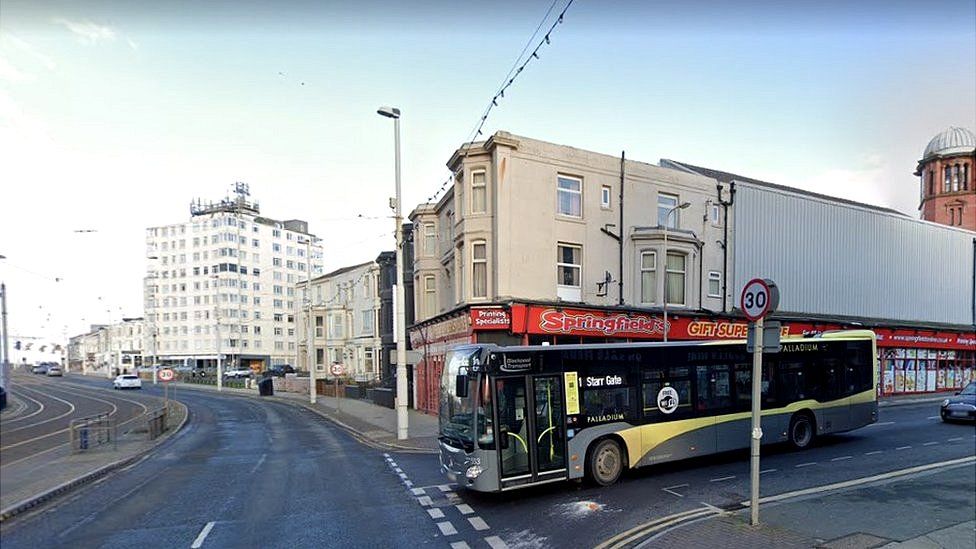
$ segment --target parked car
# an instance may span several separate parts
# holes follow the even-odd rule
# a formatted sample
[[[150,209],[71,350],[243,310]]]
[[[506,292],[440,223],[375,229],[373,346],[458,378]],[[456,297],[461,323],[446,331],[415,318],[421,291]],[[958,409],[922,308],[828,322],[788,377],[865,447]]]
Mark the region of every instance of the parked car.
[[[295,373],[295,369],[290,365],[285,364],[281,365],[275,365],[266,370],[264,373],[265,376],[282,377],[289,373]]]
[[[129,388],[140,389],[142,385],[141,380],[137,375],[131,374],[123,374],[116,377],[113,382],[113,388],[118,390],[121,389],[125,389]]]
[[[37,364],[31,368],[31,372],[35,374],[47,374],[48,368],[48,364]]]
[[[52,365],[48,367],[46,374],[48,376],[59,376],[57,377],[63,376],[63,372],[62,368],[58,365]]]
[[[952,421],[972,421],[976,422],[976,380],[968,384],[965,388],[954,396],[948,398],[943,401],[941,406],[940,415],[943,421],[947,422]]]
[[[223,374],[225,378],[241,379],[250,377],[253,375],[253,371],[248,368],[242,368],[238,369],[233,369],[225,371]]]

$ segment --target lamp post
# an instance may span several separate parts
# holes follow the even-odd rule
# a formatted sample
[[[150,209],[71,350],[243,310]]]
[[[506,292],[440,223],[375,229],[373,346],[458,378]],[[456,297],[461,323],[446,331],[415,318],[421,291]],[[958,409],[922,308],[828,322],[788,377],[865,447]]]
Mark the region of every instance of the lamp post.
[[[153,378],[153,385],[158,384],[157,335],[157,321],[156,317],[158,313],[156,305],[156,287],[155,282],[157,278],[155,269],[154,268],[146,280],[152,280],[153,284],[147,284],[149,292],[150,318],[149,333],[151,341],[151,351]],[[158,256],[152,255],[146,258],[151,261],[159,259]]]
[[[306,269],[307,276],[305,293],[307,320],[306,355],[306,359],[309,371],[310,386],[309,389],[309,400],[311,404],[315,404],[317,399],[316,382],[316,366],[314,363],[314,338],[312,314],[312,295],[311,290],[312,268],[311,245],[311,237],[304,240],[306,247]],[[299,243],[303,243],[300,239]]]
[[[217,274],[210,277],[214,280],[215,312],[216,338],[216,385],[218,391],[222,391],[222,379],[223,373],[222,364],[221,345],[220,322],[219,291],[219,278]]]
[[[663,341],[667,343],[669,330],[668,321],[668,302],[669,298],[668,291],[667,266],[668,254],[668,243],[667,239],[668,233],[668,221],[673,213],[679,209],[684,209],[691,205],[688,201],[673,207],[668,210],[665,216],[663,230],[664,252],[664,275],[663,310],[663,319],[664,323],[663,330]]]
[[[396,297],[396,314],[394,330],[396,341],[396,399],[397,421],[397,439],[402,440],[408,438],[406,347],[405,320],[405,298],[403,268],[404,270],[401,199],[400,149],[400,133],[399,128],[400,112],[399,108],[385,107],[380,107],[376,113],[394,120],[395,152],[395,199],[396,279],[397,284]]]

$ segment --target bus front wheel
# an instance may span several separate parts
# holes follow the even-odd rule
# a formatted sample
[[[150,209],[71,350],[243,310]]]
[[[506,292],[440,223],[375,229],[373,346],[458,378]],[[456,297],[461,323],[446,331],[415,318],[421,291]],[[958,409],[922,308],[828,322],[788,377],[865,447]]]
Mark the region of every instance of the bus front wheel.
[[[809,447],[813,442],[815,435],[815,423],[810,414],[804,413],[799,413],[794,415],[790,422],[789,431],[789,441],[792,447],[799,450]]]
[[[611,439],[603,439],[597,443],[590,453],[589,466],[589,476],[592,481],[601,486],[607,486],[615,483],[619,478],[623,470],[624,459],[622,450],[617,442]]]

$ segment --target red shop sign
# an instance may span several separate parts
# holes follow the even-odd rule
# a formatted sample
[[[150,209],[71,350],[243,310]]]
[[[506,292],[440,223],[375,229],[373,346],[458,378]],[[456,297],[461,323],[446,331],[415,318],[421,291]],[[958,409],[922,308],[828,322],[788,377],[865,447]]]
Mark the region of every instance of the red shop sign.
[[[543,334],[592,335],[596,336],[642,338],[661,337],[663,333],[663,322],[660,318],[641,314],[608,313],[600,311],[586,311],[566,309],[538,308],[533,307],[529,309],[526,328],[528,333]]]
[[[496,330],[508,330],[511,325],[511,317],[507,310],[499,308],[473,308],[470,310],[471,326],[474,331]]]

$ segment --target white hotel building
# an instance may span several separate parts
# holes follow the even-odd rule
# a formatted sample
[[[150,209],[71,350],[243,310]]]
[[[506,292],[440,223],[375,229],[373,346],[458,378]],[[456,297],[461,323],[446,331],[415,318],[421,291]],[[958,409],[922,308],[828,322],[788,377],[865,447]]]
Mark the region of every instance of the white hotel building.
[[[247,200],[248,192],[246,184],[237,183],[235,198],[209,204],[192,203],[190,221],[146,229],[147,272],[145,279],[145,315],[148,337],[147,354],[168,366],[215,367],[217,355],[223,355],[225,368],[244,367],[263,369],[275,364],[293,363],[296,355],[296,313],[302,298],[295,295],[295,284],[322,273],[322,249],[317,238],[309,233],[307,222],[299,220],[278,221],[260,216],[258,204]]]

